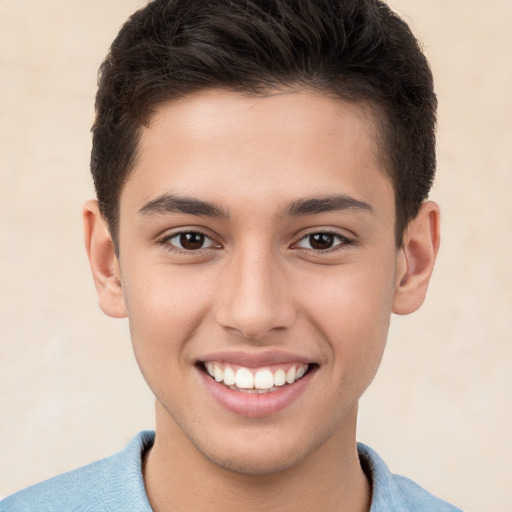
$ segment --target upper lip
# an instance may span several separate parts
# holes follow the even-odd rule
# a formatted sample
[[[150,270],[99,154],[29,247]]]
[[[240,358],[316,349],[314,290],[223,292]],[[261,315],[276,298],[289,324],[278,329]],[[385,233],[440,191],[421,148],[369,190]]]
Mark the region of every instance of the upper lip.
[[[233,351],[222,351],[209,353],[198,359],[198,362],[204,363],[209,361],[229,363],[250,368],[255,368],[270,365],[286,364],[291,363],[311,364],[313,361],[305,356],[276,350],[261,350],[252,352],[244,351]]]

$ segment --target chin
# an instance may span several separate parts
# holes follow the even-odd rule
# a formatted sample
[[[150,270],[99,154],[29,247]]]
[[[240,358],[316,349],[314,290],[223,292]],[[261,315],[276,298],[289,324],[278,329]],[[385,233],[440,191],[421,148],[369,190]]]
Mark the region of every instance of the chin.
[[[270,429],[266,428],[259,431],[255,429],[237,433],[233,432],[225,439],[215,439],[215,435],[205,436],[201,435],[195,439],[189,438],[203,457],[224,470],[238,474],[263,476],[284,472],[300,465],[315,453],[325,442],[330,437],[331,431],[317,432],[313,435],[299,428],[292,433],[288,430]]]
[[[273,452],[266,448],[257,450],[253,452],[244,451],[243,453],[232,451],[229,453],[214,453],[211,451],[203,454],[209,461],[227,471],[243,475],[263,476],[276,474],[290,469],[299,464],[306,458],[306,454],[302,451],[292,450],[285,452],[281,449],[277,452]]]

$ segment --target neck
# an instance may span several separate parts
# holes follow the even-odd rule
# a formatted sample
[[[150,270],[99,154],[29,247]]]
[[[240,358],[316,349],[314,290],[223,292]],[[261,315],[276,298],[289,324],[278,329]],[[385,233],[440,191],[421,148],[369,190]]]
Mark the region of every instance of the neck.
[[[204,457],[184,435],[174,422],[158,413],[155,444],[146,457],[143,470],[146,489],[151,506],[155,512],[190,512],[204,509],[206,503],[210,512],[278,510],[282,512],[301,510],[325,512],[325,510],[340,512],[368,512],[370,508],[371,489],[359,463],[355,438],[357,406],[346,422],[351,428],[343,428],[336,432],[321,446],[299,463],[287,469],[270,474],[244,474],[231,471],[217,465]]]

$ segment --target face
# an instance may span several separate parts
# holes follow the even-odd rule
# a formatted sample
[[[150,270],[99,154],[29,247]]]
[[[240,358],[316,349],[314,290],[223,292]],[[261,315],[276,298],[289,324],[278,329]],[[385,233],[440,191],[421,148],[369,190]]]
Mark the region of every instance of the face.
[[[341,439],[354,437],[357,401],[376,373],[384,348],[401,261],[394,240],[394,192],[377,153],[372,116],[361,106],[300,91],[249,97],[233,92],[210,90],[160,106],[142,134],[136,165],[120,196],[119,274],[137,360],[157,400],[157,436],[173,435],[192,450],[221,467],[241,472],[263,474],[291,467]]]

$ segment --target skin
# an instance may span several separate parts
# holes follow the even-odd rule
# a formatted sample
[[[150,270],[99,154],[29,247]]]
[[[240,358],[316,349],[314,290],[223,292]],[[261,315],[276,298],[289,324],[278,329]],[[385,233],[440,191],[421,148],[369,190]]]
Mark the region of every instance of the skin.
[[[369,511],[371,496],[369,484],[359,465],[356,446],[357,401],[375,375],[383,353],[391,313],[409,314],[422,304],[439,244],[439,212],[436,203],[427,202],[405,232],[403,247],[396,248],[394,233],[394,192],[378,152],[372,115],[366,107],[299,90],[251,97],[228,91],[208,90],[159,106],[148,127],[143,129],[136,164],[120,195],[119,259],[94,200],[85,205],[85,240],[102,308],[109,316],[128,317],[136,359],[156,399],[156,442],[145,461],[144,480],[153,510],[202,510],[206,502],[210,511],[250,510]],[[218,404],[205,389],[199,362],[218,351],[248,354],[283,353],[310,361],[313,369],[299,397],[275,414],[254,418],[236,414]],[[212,210],[177,211],[168,196],[198,200],[216,206]],[[180,246],[180,232],[205,234],[197,249]],[[307,214],[291,207],[316,197],[325,210]],[[313,245],[312,234],[326,233],[327,249]],[[345,198],[334,207],[321,200],[335,196]]]

